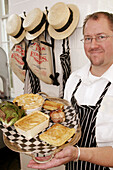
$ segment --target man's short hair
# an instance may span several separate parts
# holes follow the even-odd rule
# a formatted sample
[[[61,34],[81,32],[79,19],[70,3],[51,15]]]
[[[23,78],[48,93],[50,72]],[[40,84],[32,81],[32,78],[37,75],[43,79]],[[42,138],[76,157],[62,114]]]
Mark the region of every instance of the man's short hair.
[[[97,20],[103,16],[107,18],[110,26],[110,28],[113,32],[113,14],[111,13],[100,11],[102,12],[96,12],[92,14],[86,16],[86,17],[83,24],[83,35],[84,33],[85,26],[87,22],[89,19],[96,20]]]

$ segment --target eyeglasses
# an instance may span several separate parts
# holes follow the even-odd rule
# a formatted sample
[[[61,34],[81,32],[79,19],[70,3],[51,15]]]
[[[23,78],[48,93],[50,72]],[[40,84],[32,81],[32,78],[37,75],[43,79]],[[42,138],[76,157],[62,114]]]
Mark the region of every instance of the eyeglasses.
[[[94,38],[96,41],[96,42],[100,42],[104,41],[108,38],[113,36],[112,34],[111,36],[105,35],[97,35],[93,38],[94,37],[84,37],[84,39],[79,40],[81,41],[85,44],[90,44]]]

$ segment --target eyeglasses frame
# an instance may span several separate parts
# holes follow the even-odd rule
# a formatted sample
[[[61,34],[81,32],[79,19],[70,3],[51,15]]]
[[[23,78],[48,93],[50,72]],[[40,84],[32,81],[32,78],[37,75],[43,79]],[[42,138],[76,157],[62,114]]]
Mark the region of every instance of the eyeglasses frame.
[[[89,44],[93,42],[92,41],[94,38],[96,41],[97,42],[101,43],[102,42],[106,40],[108,38],[113,36],[113,35],[109,36],[111,35],[106,35],[104,40],[99,41],[95,39],[97,39],[100,35],[97,37],[93,37],[91,38],[91,42],[86,43],[84,42],[84,38],[79,41],[81,41],[85,44]],[[90,37],[89,36],[89,38],[90,38]]]

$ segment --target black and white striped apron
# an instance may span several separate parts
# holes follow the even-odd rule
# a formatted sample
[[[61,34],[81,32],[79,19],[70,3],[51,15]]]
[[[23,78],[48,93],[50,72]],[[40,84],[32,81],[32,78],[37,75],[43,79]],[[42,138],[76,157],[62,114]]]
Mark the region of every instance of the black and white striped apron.
[[[81,128],[82,130],[82,136],[80,140],[77,144],[80,147],[96,147],[95,129],[96,117],[97,113],[103,98],[105,95],[111,83],[112,82],[108,82],[108,83],[105,88],[103,92],[100,97],[95,106],[83,105],[78,105],[77,101],[74,96],[74,95],[78,88],[81,83],[81,81],[80,79],[72,95],[71,102],[72,105],[75,109],[77,114],[78,113],[79,115]],[[67,164],[66,165],[66,170],[109,170],[109,168],[107,167],[105,167],[94,164],[87,162],[78,160],[80,161],[76,162],[70,162]]]

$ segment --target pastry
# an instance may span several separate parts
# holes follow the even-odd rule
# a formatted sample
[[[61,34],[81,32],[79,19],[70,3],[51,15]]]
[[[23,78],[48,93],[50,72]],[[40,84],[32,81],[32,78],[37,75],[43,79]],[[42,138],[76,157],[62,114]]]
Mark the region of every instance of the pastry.
[[[64,108],[64,104],[56,102],[50,100],[46,100],[43,105],[43,108],[48,110],[52,110],[63,109]]]
[[[34,109],[39,107],[43,105],[44,100],[42,96],[37,94],[31,94],[33,93],[29,94],[24,94],[16,97],[13,101],[13,103],[17,103],[18,106],[23,106],[23,107],[25,110],[30,109]]]
[[[30,139],[37,135],[38,133],[42,131],[46,128],[48,127],[49,123],[49,117],[48,115],[43,113],[39,111],[35,111],[29,114],[30,115],[25,116],[16,122],[14,125],[17,131],[18,132],[22,135],[26,137],[28,139]]]
[[[39,138],[43,141],[51,145],[56,146],[60,146],[70,139],[74,134],[75,133],[75,129],[74,128],[70,128],[66,127],[65,126],[58,123],[55,124],[46,131],[39,135]]]

